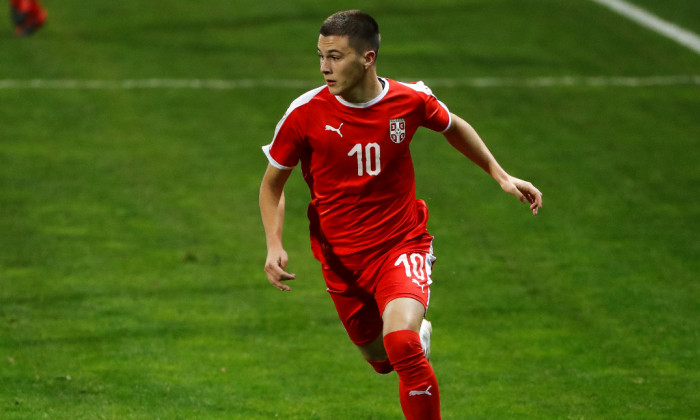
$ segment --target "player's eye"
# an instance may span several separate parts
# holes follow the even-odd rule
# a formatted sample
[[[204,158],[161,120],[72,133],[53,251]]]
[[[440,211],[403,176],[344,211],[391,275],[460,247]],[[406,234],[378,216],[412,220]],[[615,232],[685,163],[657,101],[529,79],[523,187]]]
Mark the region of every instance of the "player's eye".
[[[323,55],[319,53],[318,56],[321,61],[325,60],[324,59],[332,61],[338,61],[342,59],[342,56],[332,55],[324,57]]]

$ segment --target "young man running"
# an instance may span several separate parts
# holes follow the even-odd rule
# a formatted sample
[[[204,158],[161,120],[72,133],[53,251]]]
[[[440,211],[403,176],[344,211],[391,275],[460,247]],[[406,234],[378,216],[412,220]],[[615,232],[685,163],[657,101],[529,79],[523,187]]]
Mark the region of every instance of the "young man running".
[[[293,168],[300,162],[302,174],[310,189],[311,197],[308,213],[313,254],[320,261],[327,288],[349,337],[376,371],[383,374],[396,371],[399,378],[399,396],[406,419],[440,419],[440,405],[438,383],[428,359],[430,326],[424,319],[429,302],[433,257],[432,238],[426,228],[428,213],[425,202],[416,199],[414,173],[409,148],[414,133],[421,126],[442,133],[451,145],[491,175],[505,191],[514,195],[536,214],[542,205],[542,194],[532,184],[511,176],[502,169],[473,128],[461,118],[452,113],[421,83],[406,84],[377,76],[376,62],[380,43],[379,29],[375,19],[362,12],[354,10],[335,13],[323,22],[318,41],[318,52],[325,85],[306,93],[294,100],[277,126],[271,143],[263,148],[269,163],[261,184],[259,201],[267,244],[266,274],[271,284],[283,292],[291,289],[285,282],[297,277],[286,271],[288,257],[282,242],[284,211],[284,186]]]

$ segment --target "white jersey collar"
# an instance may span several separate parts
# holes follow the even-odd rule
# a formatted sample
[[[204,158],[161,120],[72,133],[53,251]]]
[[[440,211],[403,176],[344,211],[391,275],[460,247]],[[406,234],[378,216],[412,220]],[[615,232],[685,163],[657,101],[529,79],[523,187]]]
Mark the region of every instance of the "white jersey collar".
[[[345,100],[340,96],[335,96],[336,99],[342,104],[349,107],[356,108],[367,108],[381,101],[385,97],[389,90],[389,81],[385,79],[380,77],[379,80],[383,83],[383,88],[381,92],[378,96],[371,100],[367,102],[363,103],[353,103]]]

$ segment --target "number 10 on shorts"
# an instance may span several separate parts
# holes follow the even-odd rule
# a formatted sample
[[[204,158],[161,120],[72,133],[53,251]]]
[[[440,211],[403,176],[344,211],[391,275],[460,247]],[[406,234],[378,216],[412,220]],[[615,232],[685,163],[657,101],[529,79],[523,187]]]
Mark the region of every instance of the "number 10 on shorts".
[[[398,266],[403,265],[405,271],[406,277],[411,279],[411,281],[421,288],[422,293],[425,293],[425,286],[433,283],[430,277],[432,272],[432,263],[434,259],[433,255],[414,253],[409,254],[407,253],[401,255],[395,262],[394,266]]]

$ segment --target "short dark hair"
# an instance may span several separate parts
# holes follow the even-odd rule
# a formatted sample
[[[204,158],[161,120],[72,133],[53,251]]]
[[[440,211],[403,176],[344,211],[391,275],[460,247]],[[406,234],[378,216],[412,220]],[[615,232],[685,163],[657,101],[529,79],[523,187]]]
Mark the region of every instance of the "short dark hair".
[[[363,53],[370,50],[378,54],[381,39],[378,24],[372,16],[359,10],[348,10],[335,13],[327,18],[323,23],[320,29],[321,36],[349,36],[349,45],[358,52]]]

